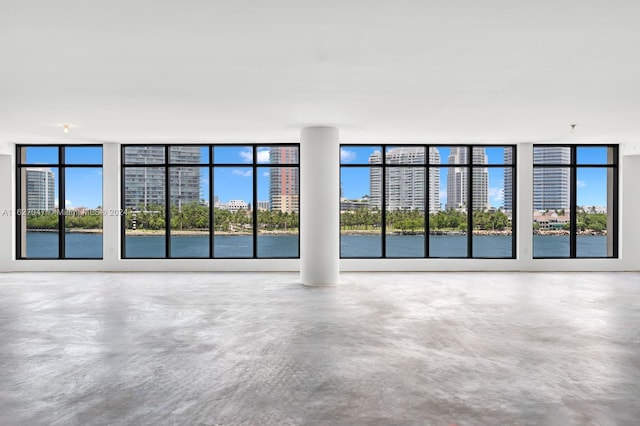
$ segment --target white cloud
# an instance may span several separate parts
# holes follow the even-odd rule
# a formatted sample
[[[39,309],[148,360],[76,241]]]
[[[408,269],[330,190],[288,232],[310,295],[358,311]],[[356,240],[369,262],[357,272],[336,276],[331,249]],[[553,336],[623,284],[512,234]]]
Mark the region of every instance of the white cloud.
[[[72,204],[71,200],[66,199],[65,202],[65,208],[71,207],[72,205]]]
[[[579,188],[583,188],[587,186],[587,183],[585,181],[579,180],[577,182],[577,187]]]
[[[239,155],[240,155],[244,163],[251,163],[253,158],[253,156],[252,151],[240,151]]]
[[[447,199],[447,191],[441,189],[439,192],[440,201],[441,203],[445,203]]]
[[[232,172],[232,174],[244,177],[248,177],[252,176],[252,170],[242,170],[234,169]]]
[[[502,203],[504,199],[504,189],[502,188],[495,188],[490,187],[489,190],[489,195],[490,199],[497,202]]]
[[[269,177],[270,175],[269,171],[265,171],[264,173],[263,171],[263,176],[265,177]]]
[[[269,163],[270,161],[270,153],[269,149],[264,149],[266,150],[258,150],[257,155],[257,162],[260,163]]]
[[[341,162],[346,163],[350,162],[356,159],[357,155],[356,152],[347,150],[347,149],[342,148],[340,152],[340,154]]]

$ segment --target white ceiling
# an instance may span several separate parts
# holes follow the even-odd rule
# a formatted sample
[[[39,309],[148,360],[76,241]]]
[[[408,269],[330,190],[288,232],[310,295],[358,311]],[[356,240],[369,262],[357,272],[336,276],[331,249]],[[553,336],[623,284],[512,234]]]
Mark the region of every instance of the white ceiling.
[[[0,0],[0,142],[157,142],[296,141],[302,126],[331,124],[340,128],[342,142],[488,142],[561,141],[571,137],[586,141],[635,142],[640,134],[640,1],[552,0],[523,1],[505,0],[339,0]],[[60,124],[71,123],[71,133],[63,134]],[[570,124],[576,123],[576,132],[570,135]]]

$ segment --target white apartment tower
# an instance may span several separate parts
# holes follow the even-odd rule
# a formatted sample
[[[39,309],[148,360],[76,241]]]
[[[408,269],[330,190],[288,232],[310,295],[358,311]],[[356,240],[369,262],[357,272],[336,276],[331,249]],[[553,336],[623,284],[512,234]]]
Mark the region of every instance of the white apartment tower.
[[[533,210],[557,210],[570,208],[570,168],[567,166],[559,167],[534,167],[533,184]],[[570,148],[566,147],[546,146],[539,146],[533,148],[533,157],[534,165],[541,164],[568,165],[570,162]]]
[[[503,190],[504,196],[503,203],[504,201],[504,208],[507,212],[511,212],[513,209],[513,167],[506,167],[504,171],[504,186]],[[513,165],[513,149],[509,148],[505,148],[504,153],[503,161],[505,165]]]
[[[447,200],[445,208],[457,210],[457,209],[466,210],[467,208],[469,193],[469,167],[465,166],[453,166],[448,169],[447,184]],[[472,167],[472,182],[473,210],[486,210],[490,208],[488,192],[488,168],[484,167]],[[469,148],[465,147],[452,147],[448,159],[448,164],[469,164]],[[472,160],[472,164],[476,165],[488,163],[488,159],[484,148],[473,148]]]
[[[385,197],[387,210],[415,210],[424,211],[425,207],[426,186],[427,182],[425,178],[425,152],[424,147],[399,147],[391,149],[386,152],[385,164],[392,167],[385,167]],[[370,199],[369,204],[370,208],[380,208],[382,196],[382,169],[374,166],[382,163],[382,152],[376,151],[369,157],[369,164],[373,166],[370,170]],[[428,196],[428,206],[429,212],[435,212],[439,210],[439,169],[435,167],[429,169]],[[429,160],[431,164],[439,164],[441,158],[436,148],[429,148]],[[409,167],[414,164],[420,167]]]
[[[47,211],[53,211],[55,208],[55,178],[54,174],[50,168],[26,168],[26,188],[27,192],[26,197],[26,208],[30,210]]]
[[[165,146],[126,146],[124,160],[126,164],[139,164],[140,167],[125,167],[124,207],[145,210],[153,206],[161,206],[165,204],[166,190],[165,168],[161,166],[155,167],[154,164],[162,165],[165,161]],[[201,163],[200,146],[170,146],[169,151],[169,162],[173,164],[188,164],[193,165],[188,167],[171,167],[168,185],[171,205],[180,208],[187,204],[200,201],[200,167],[193,166]]]

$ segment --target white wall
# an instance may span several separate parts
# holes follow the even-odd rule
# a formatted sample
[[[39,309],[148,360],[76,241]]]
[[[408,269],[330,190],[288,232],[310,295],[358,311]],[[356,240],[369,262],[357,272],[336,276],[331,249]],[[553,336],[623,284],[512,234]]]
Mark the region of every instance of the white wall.
[[[640,212],[640,199],[636,185],[640,180],[640,152],[635,145],[621,145],[619,214],[619,259],[532,259],[531,213],[532,207],[532,144],[522,143],[517,145],[517,206],[520,213],[517,223],[517,259],[342,259],[339,267],[343,271],[582,271],[640,271],[640,221],[636,212]],[[10,144],[0,146],[0,234],[2,238],[0,245],[0,271],[300,271],[300,259],[215,259],[211,260],[187,259],[148,259],[142,260],[120,259],[120,219],[116,216],[105,216],[104,229],[104,260],[15,260],[15,217],[1,214],[5,212],[15,212],[15,148]],[[116,210],[120,207],[119,189],[120,181],[119,144],[107,142],[104,146],[103,176],[104,180],[104,208]]]

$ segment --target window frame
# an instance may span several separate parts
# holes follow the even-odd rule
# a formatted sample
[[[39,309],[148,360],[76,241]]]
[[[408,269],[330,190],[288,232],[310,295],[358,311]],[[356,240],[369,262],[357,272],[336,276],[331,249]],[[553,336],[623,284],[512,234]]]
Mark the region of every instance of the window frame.
[[[619,145],[615,144],[534,144],[532,154],[532,164],[534,172],[531,179],[533,188],[534,183],[535,169],[554,168],[568,168],[570,176],[569,181],[569,219],[570,223],[569,236],[569,256],[535,256],[534,243],[532,239],[532,256],[534,260],[539,259],[619,259],[619,253],[619,155]],[[612,256],[577,256],[577,221],[578,169],[601,168],[613,170],[612,183],[612,206],[611,221],[613,229],[612,242]],[[533,154],[536,148],[566,148],[570,149],[570,163],[535,163],[535,158]],[[595,148],[598,147],[612,149],[612,162],[602,163],[578,163],[577,154],[579,148]]]
[[[490,144],[476,145],[453,144],[340,144],[339,150],[351,147],[381,148],[381,163],[355,163],[351,164],[340,162],[340,174],[339,185],[342,185],[342,168],[381,168],[380,222],[381,230],[381,247],[380,256],[343,256],[342,249],[340,251],[340,259],[488,259],[492,260],[511,259],[516,259],[517,235],[516,237],[517,223],[516,199],[517,195],[517,144],[506,144],[494,145]],[[482,168],[511,169],[512,173],[511,191],[512,195],[511,206],[511,256],[501,257],[473,256],[473,171]],[[387,256],[387,250],[386,234],[387,224],[386,220],[387,210],[386,177],[388,168],[423,168],[425,177],[423,210],[424,220],[424,254],[416,256]],[[429,204],[430,170],[434,168],[441,169],[466,168],[468,177],[467,205],[472,207],[467,213],[466,242],[466,255],[453,257],[432,256],[430,252],[430,241],[431,237]],[[501,163],[473,164],[473,148],[510,148],[512,153],[511,158],[511,164]],[[424,163],[418,164],[413,163],[399,164],[395,163],[387,164],[387,150],[400,147],[423,148],[425,159]],[[467,163],[431,163],[430,154],[430,148],[464,148],[468,150]],[[340,247],[342,247],[343,232],[340,228]]]
[[[300,143],[221,143],[219,144],[122,144],[120,148],[121,166],[120,204],[123,212],[127,209],[125,199],[125,169],[130,168],[160,168],[164,169],[165,227],[165,238],[164,257],[131,257],[126,255],[126,213],[121,216],[121,244],[120,251],[122,260],[161,260],[165,259],[178,260],[239,260],[262,259],[300,259],[300,228],[298,224],[297,241],[297,249],[295,257],[271,256],[258,256],[258,243],[259,233],[258,224],[258,179],[257,172],[259,168],[298,168],[298,196],[300,196]],[[171,186],[169,182],[171,168],[207,168],[209,183],[209,229],[207,234],[208,242],[208,255],[199,257],[171,256]],[[216,256],[215,249],[215,224],[214,190],[215,186],[214,173],[214,168],[232,168],[235,167],[252,168],[252,210],[251,214],[252,232],[252,256],[240,257]],[[164,147],[164,161],[160,163],[141,164],[125,163],[125,151],[127,147],[139,147],[142,146]],[[298,161],[294,163],[266,163],[258,161],[258,149],[272,147],[295,147],[298,151]],[[171,148],[180,146],[197,146],[208,150],[208,162],[192,163],[171,162],[170,154]],[[252,152],[252,159],[250,163],[216,163],[214,153],[216,147],[243,147],[250,148]],[[300,203],[298,203],[298,222],[300,215]]]
[[[60,209],[60,200],[66,200],[66,175],[65,170],[68,168],[91,168],[103,170],[104,160],[104,146],[100,144],[16,144],[16,206],[26,213],[27,207],[22,205],[22,170],[34,167],[58,168],[58,181],[56,184],[58,192],[58,257],[28,257],[22,255],[23,244],[22,237],[22,214],[16,214],[16,260],[100,260],[104,259],[104,249],[101,257],[66,257],[66,224],[67,208]],[[67,164],[65,160],[65,152],[66,148],[101,148],[102,160],[100,163],[75,163]],[[22,150],[28,148],[57,148],[57,162],[53,163],[22,163]],[[102,194],[103,202],[104,205],[104,194]],[[104,239],[104,227],[102,235]],[[104,187],[104,179],[102,184]]]

